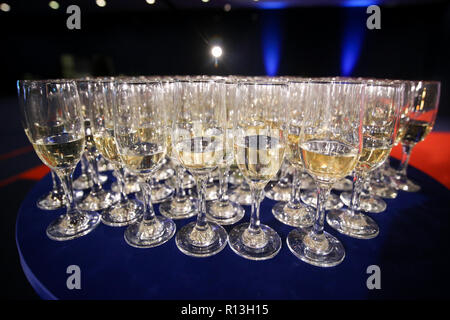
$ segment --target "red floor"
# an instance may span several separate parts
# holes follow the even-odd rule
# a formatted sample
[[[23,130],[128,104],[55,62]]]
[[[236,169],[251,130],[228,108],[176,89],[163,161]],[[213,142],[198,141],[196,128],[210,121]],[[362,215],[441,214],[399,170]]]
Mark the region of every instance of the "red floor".
[[[446,132],[433,132],[428,135],[424,141],[417,144],[412,151],[412,152],[409,164],[426,173],[450,189],[450,133]],[[394,158],[401,159],[401,147],[397,146],[392,150],[391,154]]]

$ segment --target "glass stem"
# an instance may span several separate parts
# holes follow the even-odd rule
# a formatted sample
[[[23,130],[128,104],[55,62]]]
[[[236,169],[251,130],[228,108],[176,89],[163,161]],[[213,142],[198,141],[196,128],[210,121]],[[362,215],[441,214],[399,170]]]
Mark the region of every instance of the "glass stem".
[[[80,217],[79,213],[76,208],[76,204],[75,203],[73,194],[72,177],[73,172],[59,172],[58,175],[61,181],[61,183],[65,193],[66,203],[66,214],[65,218],[68,219],[70,226],[74,226],[80,223]]]
[[[53,196],[58,197],[59,195],[64,194],[64,191],[62,186],[56,174],[53,170],[51,170],[52,184],[52,192]]]
[[[293,170],[292,185],[291,194],[291,198],[289,202],[289,206],[293,207],[297,206],[300,202],[300,182],[301,184],[300,178],[299,171],[298,169],[294,167]]]
[[[198,214],[195,228],[198,229],[202,230],[206,229],[207,225],[206,214],[206,188],[208,179],[208,175],[199,175],[201,176],[196,176],[195,179],[197,184],[198,202],[199,213]]]
[[[262,189],[256,188],[250,184],[250,188],[252,196],[251,214],[250,218],[250,222],[248,228],[249,232],[253,233],[254,234],[258,233],[261,231],[260,224],[260,218],[259,220],[260,212],[260,204],[262,200],[264,192],[264,190]]]
[[[101,190],[102,190],[102,186],[101,186],[99,178],[98,163],[97,158],[99,157],[93,152],[89,152],[88,160],[91,171],[92,187],[92,191],[95,193]]]
[[[313,235],[320,238],[323,234],[325,215],[326,214],[325,209],[325,205],[328,198],[330,194],[332,188],[332,184],[321,183],[323,184],[318,184],[317,191],[317,201],[315,221],[312,230]]]
[[[81,173],[86,176],[89,177],[89,171],[88,173],[89,163],[87,157],[87,152],[85,152],[82,154],[81,161]]]
[[[219,167],[219,183],[218,198],[220,202],[227,202],[227,198],[226,196],[228,188],[229,169],[228,166],[222,166],[224,167]]]
[[[142,182],[140,185],[142,192],[144,207],[145,208],[143,216],[143,221],[144,223],[149,222],[153,222],[155,219],[155,213],[151,199],[151,195],[152,187],[150,182],[154,179],[150,177],[146,179],[145,178],[146,182]]]
[[[184,199],[186,195],[184,190],[183,187],[184,172],[181,166],[177,164],[178,165],[175,165],[176,176],[175,197],[179,199]]]
[[[401,162],[397,172],[399,175],[406,178],[407,173],[407,169],[411,153],[413,146],[403,143],[402,146],[403,151],[402,156]]]
[[[359,214],[361,192],[362,192],[365,179],[363,174],[357,170],[355,170],[353,179],[353,183],[354,187],[353,187],[352,191],[349,214],[352,216]]]
[[[120,197],[119,202],[123,204],[124,203],[128,200],[127,194],[125,192],[125,171],[123,166],[121,164],[116,170],[117,181],[117,185],[118,185]]]

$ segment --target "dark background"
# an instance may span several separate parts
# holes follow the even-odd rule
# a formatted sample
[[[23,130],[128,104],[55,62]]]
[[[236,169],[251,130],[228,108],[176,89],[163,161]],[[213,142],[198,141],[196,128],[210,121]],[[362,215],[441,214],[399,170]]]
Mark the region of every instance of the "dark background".
[[[450,4],[446,1],[335,1],[331,0],[311,1],[250,1],[239,0],[202,2],[198,0],[157,0],[155,5],[148,5],[144,0],[108,1],[106,7],[100,8],[92,1],[61,1],[59,10],[50,9],[47,1],[5,1],[12,7],[9,12],[0,11],[0,106],[2,114],[0,118],[1,155],[28,144],[21,127],[18,115],[15,83],[16,79],[29,79],[111,75],[154,75],[211,74],[330,76],[342,75],[387,78],[441,80],[443,85],[437,127],[449,117],[450,55]],[[33,182],[21,180],[0,188],[3,215],[2,232],[2,269],[7,289],[0,290],[3,297],[10,298],[33,298],[37,297],[25,279],[20,267],[14,241],[15,216],[21,202]],[[5,179],[40,163],[33,152],[1,162],[0,179]],[[381,8],[381,30],[366,29],[367,5],[377,2]],[[68,30],[66,26],[66,9],[72,3],[81,7],[81,30]],[[216,66],[210,53],[211,45],[221,45],[224,51]],[[224,8],[225,3],[231,3],[231,10],[227,13]],[[282,8],[275,10],[263,8]]]

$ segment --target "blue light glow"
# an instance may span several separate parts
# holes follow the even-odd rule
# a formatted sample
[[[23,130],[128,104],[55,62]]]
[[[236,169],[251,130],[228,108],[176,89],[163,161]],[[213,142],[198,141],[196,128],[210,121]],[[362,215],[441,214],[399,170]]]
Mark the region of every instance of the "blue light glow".
[[[346,0],[340,5],[343,7],[367,7],[371,5],[377,5],[381,2],[378,0]]]
[[[278,9],[282,9],[287,7],[287,4],[282,1],[260,1],[257,6],[258,8],[271,10]]]
[[[281,44],[281,39],[280,20],[277,14],[273,13],[268,14],[264,14],[262,17],[262,34],[263,56],[266,73],[269,76],[274,76],[277,74],[279,65],[280,58]]]
[[[350,76],[359,58],[365,34],[366,27],[365,18],[365,11],[357,10],[351,10],[346,13],[346,19],[344,23],[343,37],[342,42],[341,65],[341,74],[344,76]]]

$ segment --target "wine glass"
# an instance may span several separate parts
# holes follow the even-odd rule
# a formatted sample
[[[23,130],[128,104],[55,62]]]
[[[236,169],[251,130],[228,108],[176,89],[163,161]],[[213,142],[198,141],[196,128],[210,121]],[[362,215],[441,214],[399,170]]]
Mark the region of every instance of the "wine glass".
[[[102,211],[101,218],[103,223],[109,226],[118,227],[128,225],[136,221],[143,212],[143,207],[139,202],[128,198],[125,192],[125,177],[124,166],[120,158],[118,149],[114,134],[114,127],[113,106],[115,102],[115,85],[114,80],[103,80],[93,80],[88,83],[88,88],[92,98],[91,108],[88,110],[92,121],[91,125],[94,143],[101,156],[103,156],[113,166],[119,189],[119,200],[106,209]]]
[[[234,160],[233,143],[233,121],[236,111],[236,102],[235,104],[237,81],[232,78],[230,78],[223,80],[225,90],[225,108],[226,118],[223,153],[223,159],[219,162],[218,169],[217,168],[219,181],[218,200],[207,201],[207,208],[206,215],[207,219],[222,225],[228,225],[236,223],[243,218],[245,211],[240,204],[231,201],[227,195],[228,189],[229,168]]]
[[[310,228],[292,230],[288,235],[287,242],[289,248],[293,254],[303,261],[316,266],[327,267],[338,265],[345,258],[345,250],[340,241],[330,234],[324,231],[324,224],[325,214],[324,205],[332,188],[333,184],[351,173],[355,167],[362,149],[362,133],[364,83],[348,82],[337,80],[310,80],[306,90],[306,111],[303,118],[299,144],[302,161],[305,169],[313,178],[317,186],[317,205],[314,225]]]
[[[183,186],[183,182],[185,174],[185,170],[179,161],[176,153],[172,147],[172,138],[170,133],[167,136],[168,142],[167,140],[168,150],[167,155],[175,170],[175,193],[172,198],[161,203],[159,209],[162,215],[172,219],[183,219],[191,217],[198,213],[197,201],[189,196],[187,194]],[[163,85],[166,101],[165,105],[169,112],[169,116],[167,124],[167,129],[171,133],[173,125],[173,120],[176,119],[178,108],[175,108],[174,99],[174,88],[175,86],[174,81],[166,81]]]
[[[30,81],[18,81],[17,85],[22,122],[26,134],[40,159],[56,173],[60,179],[64,189],[67,209],[66,214],[60,216],[47,227],[46,234],[50,239],[60,241],[74,239],[93,231],[100,221],[99,213],[82,211],[76,207],[72,185],[72,175],[84,149],[85,140],[84,129],[81,112],[81,106],[75,82],[71,81],[58,80]]]
[[[412,105],[408,110],[406,126],[401,140],[403,149],[401,163],[393,180],[393,184],[397,189],[410,192],[419,192],[420,186],[407,178],[407,168],[412,149],[418,143],[424,140],[428,134],[432,129],[434,125],[439,106],[440,90],[441,83],[437,81],[418,81],[414,83],[414,96]]]
[[[76,82],[82,106],[86,142],[85,155],[89,165],[89,175],[92,182],[90,186],[91,189],[87,196],[78,203],[78,206],[83,210],[87,210],[96,211],[106,209],[113,203],[117,201],[118,194],[104,190],[99,177],[100,177],[98,166],[98,160],[100,156],[93,139],[91,122],[93,122],[91,118],[92,114],[91,110],[93,102],[93,96],[90,90],[89,84],[91,80],[85,79],[78,79]]]
[[[368,81],[365,90],[365,98],[364,106],[365,110],[362,129],[363,139],[362,151],[359,157],[357,165],[354,171],[354,186],[349,207],[345,209],[329,211],[326,218],[329,225],[341,233],[355,238],[364,239],[370,239],[376,237],[379,232],[379,228],[376,222],[368,216],[360,213],[360,199],[363,185],[370,173],[382,165],[389,155],[395,140],[398,129],[398,124],[400,113],[401,103],[403,96],[405,87],[401,84],[388,83],[380,81]]]
[[[224,152],[223,148],[226,130],[226,121],[224,89],[224,84],[211,79],[182,79],[175,82],[174,100],[175,116],[173,120],[172,139],[172,151],[176,154],[179,161],[194,177],[197,183],[198,203],[198,211],[197,220],[186,225],[177,232],[176,239],[176,244],[180,251],[187,255],[198,257],[206,257],[219,253],[227,244],[227,233],[223,227],[206,219],[206,204],[205,194],[207,181],[211,173],[222,161]]]
[[[286,128],[287,139],[286,158],[293,167],[292,192],[289,202],[279,202],[273,207],[272,212],[276,219],[285,224],[296,227],[308,227],[312,225],[314,217],[314,211],[309,207],[302,203],[300,199],[300,189],[301,187],[300,172],[304,170],[299,147],[299,142],[302,122],[306,106],[305,96],[308,80],[304,81],[293,81],[289,82],[289,87],[288,116]]]
[[[281,239],[277,232],[270,227],[260,223],[260,204],[264,197],[264,188],[267,184],[278,172],[283,162],[286,144],[285,139],[285,127],[288,87],[286,83],[281,82],[248,81],[239,83],[236,98],[237,109],[234,128],[234,147],[235,161],[251,189],[252,201],[250,223],[243,223],[233,228],[229,235],[229,244],[233,251],[242,257],[253,260],[264,260],[274,257],[281,248]]]
[[[143,194],[144,212],[136,221],[128,226],[124,235],[125,241],[131,246],[139,248],[148,248],[160,245],[172,238],[175,233],[176,225],[171,219],[161,216],[156,217],[151,198],[151,187],[149,183],[152,177],[162,164],[167,151],[167,111],[163,103],[162,94],[162,86],[160,82],[147,80],[133,79],[126,79],[116,81],[116,97],[114,105],[114,135],[117,145],[121,162],[129,170],[146,181],[140,185]]]

